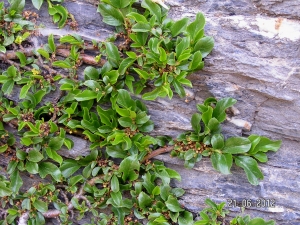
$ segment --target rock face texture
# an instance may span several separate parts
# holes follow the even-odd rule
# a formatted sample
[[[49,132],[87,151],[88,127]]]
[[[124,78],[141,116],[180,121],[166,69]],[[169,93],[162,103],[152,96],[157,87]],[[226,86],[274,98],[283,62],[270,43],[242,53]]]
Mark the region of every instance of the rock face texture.
[[[275,201],[275,208],[267,207],[254,207],[244,211],[252,216],[260,216],[266,219],[275,219],[278,225],[300,224],[300,152],[298,147],[300,138],[300,5],[298,0],[225,0],[221,1],[209,0],[168,0],[167,3],[170,7],[170,16],[175,19],[186,17],[194,18],[197,12],[202,11],[207,19],[206,34],[215,37],[215,47],[211,54],[205,58],[205,66],[203,70],[189,76],[194,88],[189,90],[191,97],[188,102],[176,96],[171,100],[161,99],[151,102],[145,102],[148,107],[152,119],[155,123],[155,130],[152,134],[163,135],[169,135],[174,137],[181,132],[191,128],[189,119],[196,110],[196,104],[200,103],[209,96],[222,97],[232,97],[238,100],[236,106],[240,113],[231,120],[225,123],[223,130],[226,136],[247,135],[254,133],[283,141],[281,149],[277,153],[269,154],[269,162],[260,165],[265,177],[257,187],[248,183],[245,173],[239,168],[233,168],[231,175],[222,175],[213,169],[208,159],[200,161],[193,170],[188,170],[183,167],[183,162],[171,158],[167,155],[157,157],[170,167],[179,171],[183,180],[172,185],[186,189],[186,194],[182,197],[181,202],[187,209],[196,213],[203,209],[205,199],[210,198],[218,202],[222,201],[250,199],[256,201],[271,199]],[[89,40],[103,40],[114,32],[114,28],[104,24],[100,15],[96,10],[95,1],[65,1],[64,4],[75,17],[79,24],[79,29],[76,33]],[[49,34],[62,35],[75,32],[67,29],[59,29],[52,23],[45,4],[39,13],[40,17],[38,22],[45,26],[39,30],[41,34],[45,36]],[[252,123],[251,131],[236,125],[242,120]],[[232,211],[231,217],[240,212],[240,208],[226,208]],[[75,150],[70,153],[66,151],[67,157],[74,157]],[[82,142],[81,146],[88,146],[87,142]],[[79,150],[78,154],[85,154]],[[42,36],[39,41],[42,42]]]

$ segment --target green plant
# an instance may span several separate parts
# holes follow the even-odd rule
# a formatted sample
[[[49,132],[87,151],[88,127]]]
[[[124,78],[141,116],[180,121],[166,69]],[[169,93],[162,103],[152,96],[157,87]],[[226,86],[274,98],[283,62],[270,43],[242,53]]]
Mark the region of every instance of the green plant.
[[[205,202],[209,207],[204,209],[199,213],[202,219],[194,223],[193,225],[219,225],[224,224],[226,215],[230,214],[229,213],[228,211],[223,210],[224,206],[225,206],[225,202],[223,202],[219,204],[214,203],[212,200],[206,198]],[[250,216],[237,216],[231,220],[230,221],[230,225],[253,225],[257,224],[262,225],[275,225],[275,223],[273,220],[267,221],[263,220],[262,218],[258,218],[250,219]]]
[[[153,137],[150,132],[155,128],[143,101],[130,95],[143,93],[142,98],[146,100],[152,100],[158,97],[173,97],[173,90],[182,97],[186,96],[183,85],[191,86],[191,82],[187,79],[188,74],[200,69],[204,66],[203,58],[209,54],[213,47],[214,43],[212,38],[204,35],[205,18],[200,12],[190,24],[186,18],[175,22],[167,17],[167,11],[149,0],[142,1],[142,9],[135,8],[132,0],[103,0],[98,7],[104,21],[110,25],[116,26],[117,34],[104,42],[87,42],[77,35],[68,35],[60,38],[58,45],[52,34],[48,38],[48,42],[41,48],[30,51],[21,48],[7,54],[0,54],[8,66],[1,72],[0,79],[1,88],[0,95],[0,153],[5,154],[9,161],[6,171],[8,176],[0,176],[0,193],[3,219],[0,224],[41,224],[45,224],[45,218],[58,218],[64,224],[68,224],[73,211],[77,212],[77,219],[81,219],[88,211],[93,213],[91,224],[141,224],[141,219],[146,219],[149,225],[177,223],[181,225],[194,224],[193,214],[184,209],[178,198],[184,194],[184,189],[170,187],[170,179],[181,179],[179,174],[158,161],[150,161],[154,156],[167,152],[186,161],[184,166],[191,168],[203,157],[210,157],[213,167],[224,174],[229,174],[233,162],[244,169],[250,183],[256,185],[263,176],[256,161],[267,162],[267,151],[278,151],[281,141],[272,141],[265,137],[254,135],[247,137],[232,137],[225,140],[221,132],[221,124],[226,118],[225,110],[235,104],[236,100],[229,98],[220,99],[210,98],[197,106],[200,113],[194,114],[191,119],[193,130],[180,135],[175,139],[163,136]],[[71,150],[74,144],[68,133],[89,140],[90,154],[70,159],[62,157],[60,150],[65,147]],[[209,200],[205,200],[212,208],[199,213],[203,219],[217,224],[217,220],[226,214],[223,210],[224,204],[218,205]],[[48,180],[34,185],[26,191],[23,186],[22,174],[35,175]],[[65,24],[66,17],[58,12],[52,14],[60,28]],[[24,1],[12,0],[10,11],[18,4],[21,10],[24,6]],[[5,123],[17,129],[16,133],[11,133],[6,130]],[[96,57],[86,54],[85,50],[96,51]],[[36,8],[41,7],[43,1],[33,1]],[[16,91],[18,97],[11,101],[12,91]],[[85,66],[82,77],[78,72],[78,68]],[[238,218],[236,223],[242,221],[247,222],[247,218]],[[50,8],[60,8],[52,5],[51,1],[47,1]],[[53,94],[58,94],[56,98],[46,99]],[[146,93],[147,85],[154,89]],[[9,29],[4,27],[4,33]]]

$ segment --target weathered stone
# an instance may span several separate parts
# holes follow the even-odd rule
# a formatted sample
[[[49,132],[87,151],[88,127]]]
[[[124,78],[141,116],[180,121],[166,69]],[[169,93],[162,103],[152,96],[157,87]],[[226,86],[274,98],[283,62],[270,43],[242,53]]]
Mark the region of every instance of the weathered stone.
[[[276,208],[256,208],[246,209],[244,213],[271,219],[275,219],[278,224],[300,224],[300,208],[299,204],[300,194],[300,153],[298,149],[300,138],[300,124],[299,120],[300,108],[299,92],[300,80],[300,3],[296,0],[226,0],[222,1],[208,0],[169,0],[170,16],[175,19],[186,17],[194,18],[197,12],[202,11],[207,18],[206,34],[215,37],[215,47],[211,54],[205,59],[205,69],[189,76],[193,84],[192,97],[186,101],[175,95],[173,99],[160,99],[146,103],[155,125],[154,135],[169,135],[173,137],[185,130],[191,129],[189,121],[192,114],[196,112],[196,104],[200,103],[209,96],[222,97],[235,97],[238,101],[236,106],[240,113],[234,118],[248,122],[253,125],[250,132],[229,122],[224,123],[223,130],[226,137],[238,135],[247,135],[254,133],[267,136],[273,139],[283,139],[282,148],[276,153],[268,154],[270,160],[265,164],[260,165],[265,177],[258,186],[250,185],[242,168],[234,167],[231,175],[223,175],[215,171],[212,167],[209,159],[204,159],[191,170],[183,169],[183,162],[165,155],[157,157],[170,167],[177,170],[182,176],[182,182],[174,181],[172,185],[186,189],[186,193],[181,200],[185,207],[195,213],[199,212],[204,207],[204,200],[209,197],[219,202],[234,199],[238,200],[247,199],[258,200],[263,198],[275,200]],[[88,40],[103,40],[114,32],[114,28],[103,24],[100,15],[96,11],[95,1],[66,1],[65,5],[78,21],[79,29],[76,33]],[[39,21],[46,26],[39,31],[44,35],[52,33],[59,36],[74,32],[68,28],[60,29],[53,25],[45,4],[39,13],[40,17]],[[76,145],[67,157],[73,157],[83,154],[81,150],[86,148],[88,144],[82,141],[82,147]],[[232,217],[241,210],[237,208],[230,208]]]

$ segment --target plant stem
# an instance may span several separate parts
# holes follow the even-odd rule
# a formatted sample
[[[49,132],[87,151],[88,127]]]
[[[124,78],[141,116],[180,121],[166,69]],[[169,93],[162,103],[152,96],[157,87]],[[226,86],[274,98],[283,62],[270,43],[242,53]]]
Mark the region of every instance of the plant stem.
[[[168,147],[163,147],[155,150],[151,152],[151,153],[146,156],[145,157],[142,161],[143,162],[147,162],[145,161],[149,160],[154,157],[164,153],[171,152],[174,148],[174,146],[166,146]]]

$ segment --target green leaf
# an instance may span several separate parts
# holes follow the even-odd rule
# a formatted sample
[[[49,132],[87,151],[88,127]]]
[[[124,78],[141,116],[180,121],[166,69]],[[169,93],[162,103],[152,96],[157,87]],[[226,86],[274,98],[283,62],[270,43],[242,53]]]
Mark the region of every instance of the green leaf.
[[[211,143],[213,148],[216,149],[221,149],[219,150],[223,149],[224,145],[224,136],[221,134],[214,134],[211,138]]]
[[[161,8],[156,4],[150,0],[143,0],[141,6],[144,8],[148,9],[152,15],[153,15],[157,18],[155,19],[160,22],[161,20],[162,15],[161,10]]]
[[[109,1],[111,5],[117,8],[124,8],[128,6],[132,1],[128,0],[111,0]]]
[[[42,5],[44,0],[32,0],[32,3],[35,8],[39,10]]]
[[[37,199],[37,201],[36,199],[33,203],[33,205],[39,212],[44,213],[48,211],[48,204],[45,202]]]
[[[133,124],[133,122],[131,118],[129,117],[122,117],[118,119],[119,124],[124,127],[131,127]]]
[[[6,52],[6,48],[4,46],[0,45],[0,52],[1,52],[5,54]]]
[[[77,161],[70,159],[68,160],[64,160],[61,167],[60,168],[61,172],[63,176],[63,177],[67,178],[71,176],[74,173],[81,167],[78,163]]]
[[[263,179],[264,176],[258,167],[257,161],[252,158],[248,156],[237,156],[234,158],[235,160],[236,165],[243,168],[247,176],[249,182],[253,185],[257,185],[259,184],[259,180]]]
[[[118,71],[120,75],[124,75],[127,69],[134,63],[136,59],[134,58],[135,59],[129,58],[127,58],[123,60],[120,64]]]
[[[104,3],[100,3],[98,6],[98,10],[97,11],[101,14],[103,18],[103,22],[109,25],[114,26],[119,26],[123,25],[124,21],[124,18],[121,12],[114,7]]]
[[[149,120],[149,121],[140,126],[139,124],[138,128],[140,132],[150,132],[154,129],[154,125],[153,121]]]
[[[106,53],[109,59],[114,60],[112,61],[118,65],[120,63],[121,57],[120,59],[120,54],[117,47],[113,43],[109,42],[107,42],[105,43],[106,49]]]
[[[144,124],[149,121],[150,117],[150,116],[147,115],[146,112],[139,112],[136,117],[135,119],[136,123],[137,124],[139,125]]]
[[[11,188],[6,187],[5,183],[1,181],[0,182],[0,197],[2,197],[9,196],[13,193]]]
[[[212,156],[211,154],[211,161],[214,168],[224,174],[230,174],[230,170],[232,165],[232,155],[230,154],[221,154],[216,152],[213,152]]]
[[[34,162],[39,162],[44,158],[42,154],[37,150],[32,150],[30,151],[29,152],[27,158],[29,161]]]
[[[122,177],[123,181],[130,180],[128,181],[132,181],[138,178],[139,174],[137,172],[140,168],[140,164],[138,160],[136,155],[132,155],[124,159],[121,163],[119,167],[119,172],[123,173]]]
[[[136,21],[136,22],[147,23],[148,23],[147,19],[141,14],[134,12],[132,12],[126,15],[127,17],[132,19]]]
[[[11,80],[7,80],[2,86],[2,91],[5,92],[3,93],[8,95],[12,92],[14,85],[14,80],[10,79]]]
[[[91,66],[87,66],[89,67],[86,67],[84,71],[84,75],[88,77],[93,80],[98,80],[99,78],[100,73],[99,72],[98,70]]]
[[[43,49],[38,49],[37,52],[41,55],[48,60],[50,56],[48,52]]]
[[[135,68],[132,69],[137,73],[139,73],[137,74],[141,76],[140,77],[146,80],[150,78],[151,76],[152,75],[147,72],[143,70]]]
[[[262,152],[259,152],[253,155],[253,157],[257,159],[259,161],[264,163],[268,161],[268,159],[266,153]]]
[[[114,175],[111,180],[111,190],[116,193],[117,191],[118,193],[120,189],[119,186],[119,181],[117,177],[117,176]]]
[[[189,19],[187,18],[183,18],[183,19],[176,21],[170,28],[172,36],[174,37],[178,35],[185,30],[187,25],[189,21]]]
[[[62,163],[63,159],[59,154],[57,154],[56,150],[54,150],[49,147],[47,147],[46,150],[46,152],[49,157],[50,158],[59,163],[60,164]]]
[[[28,92],[31,87],[31,85],[24,85],[21,89],[19,96],[19,99],[24,99],[26,96]]]
[[[49,173],[58,183],[60,181],[61,177],[62,174],[60,170],[57,166],[52,163],[48,162],[42,162],[40,163],[39,164],[39,176],[40,174],[41,178],[45,178]]]
[[[182,209],[181,206],[176,198],[171,195],[170,195],[165,203],[168,209],[173,212],[179,212],[184,211],[183,207]]]
[[[196,133],[200,133],[201,129],[200,123],[201,121],[201,115],[198,113],[196,113],[192,115],[191,122],[192,127]]]
[[[191,212],[185,211],[184,210],[183,214],[178,217],[178,224],[181,225],[193,225],[194,221],[193,220],[193,214]]]
[[[10,11],[13,10],[14,10],[18,13],[21,13],[23,11],[25,4],[25,0],[11,0],[10,3]]]
[[[160,56],[159,59],[161,62],[167,62],[167,54],[165,50],[161,47],[158,48]]]
[[[225,145],[223,150],[221,151],[224,153],[237,154],[241,153],[245,153],[249,151],[251,147],[251,143],[249,139],[242,137],[230,137],[232,138],[228,138],[225,142]]]
[[[213,117],[215,117],[219,122],[223,122],[226,118],[226,115],[225,110],[233,105],[237,102],[235,99],[231,98],[224,98],[218,101],[217,100],[216,106],[213,111]]]
[[[137,32],[149,32],[151,29],[151,25],[149,23],[139,22],[135,24],[132,26],[132,31]]]
[[[108,146],[106,149],[106,153],[110,156],[114,158],[125,158],[127,156],[127,152],[123,150],[123,148],[119,145],[115,145],[117,146]]]
[[[37,174],[39,172],[39,168],[38,163],[29,161],[27,161],[25,165],[25,168],[29,173],[33,174]]]
[[[202,69],[202,68],[204,65],[202,61],[202,56],[200,51],[198,51],[194,53],[192,60],[189,65],[189,70],[193,71],[195,70]]]
[[[1,146],[0,147],[0,153],[1,153],[5,152],[8,148],[8,145],[6,144]]]
[[[16,54],[18,57],[20,61],[22,66],[26,65],[26,61],[27,62],[25,54],[21,52],[16,52]]]
[[[56,61],[51,64],[54,66],[64,68],[71,68],[72,66],[68,61],[64,61],[60,60],[58,61]]]
[[[251,135],[247,138],[252,142],[251,151],[250,149],[249,154],[255,154],[259,152],[277,151],[280,147],[281,145],[281,141],[277,140],[278,141],[273,141],[269,139],[266,137],[255,135]],[[257,140],[256,142],[254,141]]]
[[[200,12],[201,13],[197,13],[196,18],[193,22],[188,25],[186,31],[187,29],[187,31],[190,35],[192,40],[194,40],[197,35],[200,31],[204,29],[205,23],[205,19],[204,15]]]
[[[48,44],[52,54],[54,52],[56,51],[56,46],[54,40],[53,34],[50,34],[48,37]]]
[[[10,186],[13,193],[18,193],[18,192],[20,188],[23,184],[23,182],[19,174],[19,172],[20,171],[16,170],[10,175],[10,182],[11,180]]]
[[[199,51],[201,52],[203,58],[207,56],[212,50],[214,46],[214,41],[213,37],[209,36],[208,36],[201,38],[195,45],[193,50],[194,52]]]
[[[96,99],[97,97],[97,93],[94,91],[88,90],[84,90],[84,91],[78,94],[74,97],[77,101],[85,101],[93,99]]]
[[[273,220],[271,220],[267,222],[261,218],[253,218],[255,219],[251,219],[251,222],[250,220],[248,224],[247,222],[247,225],[275,225],[275,221]]]
[[[140,208],[144,209],[148,206],[150,206],[152,202],[152,198],[145,193],[144,192],[140,192],[139,196],[138,197],[138,203]]]
[[[49,142],[48,147],[52,149],[51,150],[55,151],[60,150],[64,142],[64,138],[58,137],[54,137],[52,138],[51,138]]]
[[[117,99],[117,103],[121,106],[125,108],[132,108],[130,109],[135,110],[136,106],[135,102],[132,100],[128,92],[129,91],[127,91],[123,89],[119,89],[118,92],[119,93]]]

